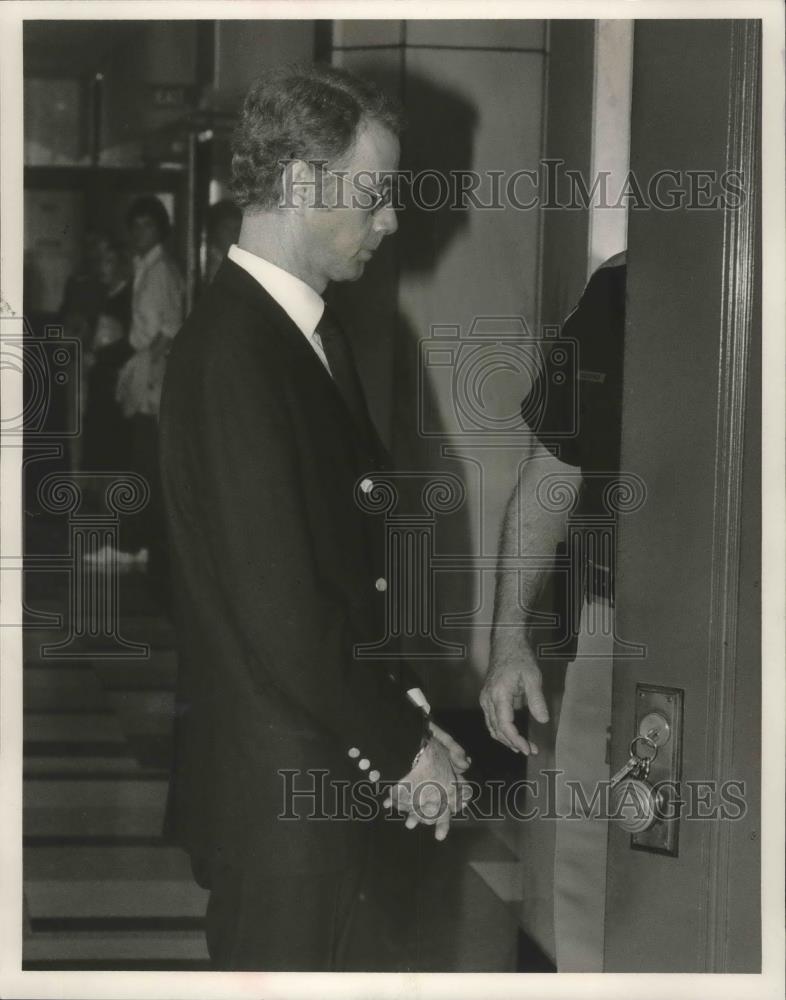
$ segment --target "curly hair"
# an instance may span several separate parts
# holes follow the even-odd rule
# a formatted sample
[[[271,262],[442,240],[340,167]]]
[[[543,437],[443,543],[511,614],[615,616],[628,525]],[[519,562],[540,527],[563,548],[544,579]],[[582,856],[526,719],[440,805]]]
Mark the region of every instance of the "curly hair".
[[[290,67],[265,74],[252,85],[245,98],[233,141],[231,189],[239,207],[273,207],[281,198],[282,162],[295,159],[335,161],[352,147],[360,127],[367,122],[377,122],[398,136],[404,124],[399,108],[390,98],[371,84],[345,71],[325,66],[315,66],[307,68]]]

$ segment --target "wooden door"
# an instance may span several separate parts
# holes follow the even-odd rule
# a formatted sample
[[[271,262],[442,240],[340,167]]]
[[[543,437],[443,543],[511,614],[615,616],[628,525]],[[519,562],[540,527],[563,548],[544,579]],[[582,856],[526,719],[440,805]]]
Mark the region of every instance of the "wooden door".
[[[744,199],[736,209],[725,196],[713,207],[631,208],[629,217],[622,467],[640,476],[648,488],[644,507],[621,521],[617,565],[617,636],[646,645],[645,659],[614,658],[612,765],[623,762],[633,732],[636,683],[664,685],[684,690],[683,798],[689,811],[692,781],[745,781],[745,816],[739,820],[681,819],[678,857],[633,850],[628,835],[612,824],[608,849],[604,970],[611,972],[755,972],[760,970],[760,620],[760,301],[758,172],[760,31],[758,21],[636,21],[634,42],[631,169],[643,191],[658,170],[679,170],[682,186],[695,185],[686,171],[741,171]],[[722,180],[706,190],[723,192]]]

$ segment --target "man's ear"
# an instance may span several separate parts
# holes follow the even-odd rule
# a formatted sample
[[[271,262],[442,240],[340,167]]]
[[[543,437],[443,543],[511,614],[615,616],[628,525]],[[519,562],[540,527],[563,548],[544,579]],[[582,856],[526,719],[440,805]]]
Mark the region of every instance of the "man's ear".
[[[326,207],[324,187],[324,172],[319,169],[319,165],[300,159],[294,159],[287,162],[284,166],[282,174],[282,190],[283,196],[282,207],[301,211],[307,208]]]

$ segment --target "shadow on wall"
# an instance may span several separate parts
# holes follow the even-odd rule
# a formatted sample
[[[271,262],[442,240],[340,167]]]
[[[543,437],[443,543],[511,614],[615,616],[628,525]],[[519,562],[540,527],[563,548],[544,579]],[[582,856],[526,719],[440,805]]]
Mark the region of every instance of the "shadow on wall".
[[[483,524],[482,484],[471,464],[443,454],[446,444],[456,445],[455,393],[450,390],[450,373],[441,372],[438,390],[422,366],[421,345],[430,334],[429,322],[450,319],[451,290],[436,286],[444,259],[458,240],[468,241],[472,210],[457,210],[444,192],[445,179],[472,168],[475,161],[475,137],[480,111],[473,101],[424,77],[409,75],[402,81],[397,67],[375,66],[366,74],[387,92],[401,94],[407,122],[402,138],[401,171],[411,171],[415,184],[402,183],[397,235],[383,242],[360,282],[332,285],[327,295],[352,340],[373,417],[394,458],[395,469],[417,475],[402,481],[397,515],[427,515],[422,493],[425,479],[459,480],[468,498],[455,511],[433,513],[431,522],[437,559],[442,555],[476,557]],[[470,665],[473,643],[477,644],[473,614],[479,601],[477,571],[471,567],[437,573],[429,608],[413,612],[421,617],[405,650],[422,673],[437,706],[476,705],[477,679]],[[423,304],[423,291],[437,311],[427,320],[410,297],[417,294]],[[450,627],[439,624],[445,615],[461,615],[464,623]],[[450,647],[446,650],[433,642],[434,634]],[[448,314],[438,314],[440,302],[448,309]],[[489,267],[489,261],[478,261],[478,267]],[[450,655],[432,657],[434,650]]]
[[[457,172],[470,170],[474,162],[474,135],[478,118],[478,109],[463,96],[435,86],[433,81],[408,74],[405,79],[403,101],[408,122],[402,138],[401,169],[412,172],[414,184],[404,189],[413,196],[404,199],[405,210],[400,217],[399,247],[401,271],[427,276],[435,270],[439,259],[453,241],[469,224],[469,212],[456,210],[451,199],[446,197],[446,179]]]
[[[468,99],[419,76],[406,76],[403,97],[408,126],[402,137],[402,170],[412,172],[413,183],[405,185],[397,248],[400,278],[416,277],[420,287],[434,279],[442,258],[470,226],[469,212],[457,210],[445,187],[451,175],[472,169],[474,158],[474,137],[479,111]],[[464,481],[465,466],[444,456],[443,449],[454,426],[455,398],[439,398],[425,368],[420,344],[431,333],[407,311],[406,289],[400,286],[393,372],[393,450],[398,468],[414,470],[440,478],[457,476],[464,483],[467,500],[454,512],[435,515],[435,554],[472,555],[478,538],[470,519],[478,514],[468,506],[473,485]],[[446,631],[439,623],[444,615],[471,612],[476,600],[476,581],[472,572],[438,573],[434,586],[432,623],[437,636],[455,649],[451,658],[415,661],[427,676],[434,697],[441,702],[440,688],[451,702],[462,688],[467,669],[466,655],[460,654],[455,647],[467,646],[470,636],[466,629]],[[417,509],[418,499],[408,496],[409,509]]]

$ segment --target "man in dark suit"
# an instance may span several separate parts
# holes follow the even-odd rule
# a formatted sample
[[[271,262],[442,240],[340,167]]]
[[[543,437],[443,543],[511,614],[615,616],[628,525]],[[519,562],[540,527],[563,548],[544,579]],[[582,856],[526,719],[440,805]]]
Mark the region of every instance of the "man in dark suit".
[[[430,722],[417,681],[404,664],[355,658],[354,646],[381,639],[387,588],[384,544],[379,525],[359,508],[356,491],[370,494],[389,461],[370,420],[347,340],[321,297],[329,281],[356,280],[384,237],[397,229],[396,217],[379,179],[398,167],[397,113],[380,93],[339,70],[315,69],[267,76],[249,90],[236,135],[233,160],[234,196],[244,212],[239,239],[174,342],[168,364],[160,421],[161,460],[173,561],[173,584],[180,655],[176,752],[169,811],[170,828],[190,853],[197,879],[211,890],[207,916],[207,943],[215,966],[226,969],[330,970],[340,968],[348,923],[372,823],[347,821],[332,779],[365,788],[364,801],[381,802],[386,781],[409,826],[433,823],[438,840],[446,835],[465,758],[462,749]],[[428,782],[419,806],[411,787]]]

